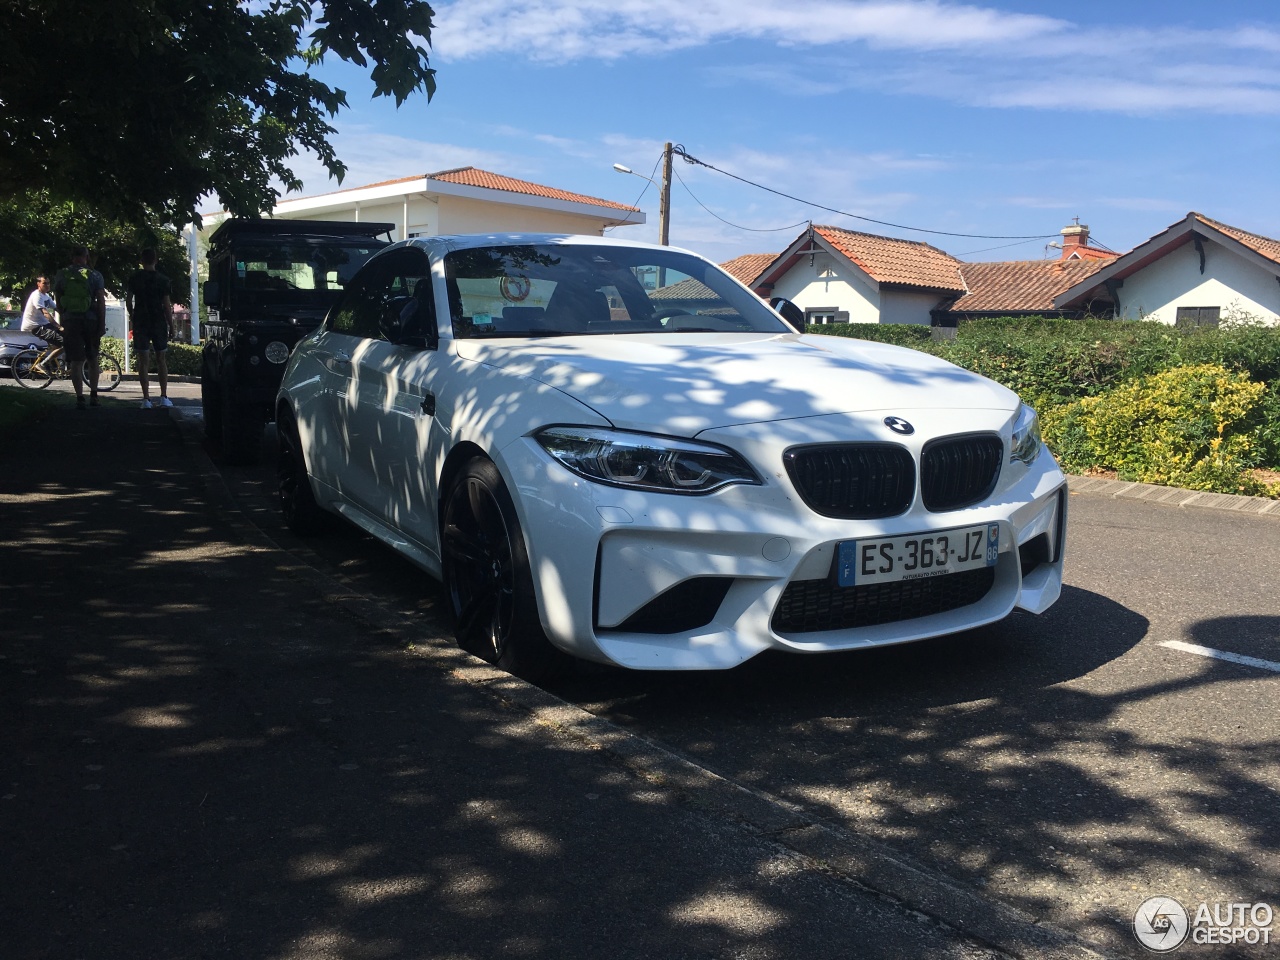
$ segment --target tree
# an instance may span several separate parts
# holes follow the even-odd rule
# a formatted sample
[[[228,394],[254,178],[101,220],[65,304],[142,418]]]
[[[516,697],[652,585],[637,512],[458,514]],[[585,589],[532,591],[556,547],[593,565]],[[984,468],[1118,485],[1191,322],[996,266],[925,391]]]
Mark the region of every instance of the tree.
[[[106,218],[89,206],[52,200],[47,191],[37,191],[17,199],[0,201],[0,294],[10,295],[20,304],[34,287],[34,279],[41,274],[52,277],[57,270],[68,265],[75,245],[89,245],[94,267],[102,273],[109,292],[122,297],[126,280],[139,266],[139,252],[146,246],[158,250],[158,269],[174,280],[174,301],[185,305],[189,300],[189,284],[183,282],[190,270],[186,245],[177,230],[154,222],[140,227],[128,222]]]
[[[434,94],[435,82],[424,45],[430,41],[433,11],[424,0],[124,0],[88,4],[81,0],[1,0],[0,35],[7,37],[5,68],[0,73],[0,197],[21,197],[46,191],[52,204],[68,201],[93,209],[100,218],[141,226],[149,222],[177,226],[192,220],[202,197],[212,194],[233,215],[256,216],[271,209],[280,195],[272,180],[291,190],[302,188],[289,163],[302,150],[313,152],[339,182],[346,171],[329,141],[335,131],[327,121],[347,105],[345,92],[318,81],[309,71],[329,54],[371,70],[377,96],[394,96],[398,106],[419,89]]]

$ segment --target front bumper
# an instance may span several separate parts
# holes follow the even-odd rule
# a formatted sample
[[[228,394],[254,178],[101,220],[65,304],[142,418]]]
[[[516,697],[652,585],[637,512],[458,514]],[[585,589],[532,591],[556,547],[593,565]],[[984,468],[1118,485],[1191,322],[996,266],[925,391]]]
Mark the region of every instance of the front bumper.
[[[881,520],[841,520],[817,515],[800,500],[781,469],[760,486],[736,485],[707,496],[663,495],[613,488],[583,480],[554,462],[532,438],[523,438],[503,450],[500,465],[516,491],[544,627],[553,642],[574,655],[636,669],[720,669],[733,667],[767,649],[821,653],[901,643],[965,630],[1002,619],[1015,609],[1044,612],[1061,592],[1066,512],[1066,480],[1047,450],[1031,465],[1005,463],[997,489],[983,503],[963,509],[930,514],[917,499],[904,514]],[[976,577],[958,573],[881,590],[875,605],[894,604],[893,613],[863,618],[849,592],[836,584],[833,569],[838,543],[863,538],[927,533],[978,524],[998,524],[1001,548],[996,565]],[[776,451],[750,456],[753,463],[779,462]],[[850,611],[830,629],[832,604]]]

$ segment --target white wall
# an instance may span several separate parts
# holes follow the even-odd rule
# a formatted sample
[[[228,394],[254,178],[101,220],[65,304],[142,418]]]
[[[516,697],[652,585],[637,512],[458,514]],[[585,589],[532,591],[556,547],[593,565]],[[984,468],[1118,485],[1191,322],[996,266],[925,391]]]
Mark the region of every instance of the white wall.
[[[439,204],[439,234],[467,234],[491,232],[534,232],[580,234],[598,236],[603,235],[604,221],[599,217],[581,216],[549,210],[459,197],[441,196]]]
[[[1217,243],[1206,239],[1203,243],[1206,262],[1204,275],[1200,273],[1199,255],[1193,243],[1187,243],[1127,278],[1117,290],[1120,315],[1127,319],[1149,318],[1170,324],[1175,323],[1177,307],[1221,307],[1224,318],[1229,311],[1236,310],[1262,317],[1272,323],[1280,322],[1280,283],[1276,278],[1280,271],[1263,269]]]
[[[884,290],[861,270],[826,254],[817,254],[811,267],[806,256],[776,282],[771,296],[785,297],[804,310],[829,307],[848,312],[850,323],[932,324],[931,312],[943,298],[937,293]]]
[[[408,197],[408,233],[423,235],[526,232],[579,234],[601,236],[608,221],[600,216],[579,215],[533,207],[460,197],[416,194]],[[283,215],[291,219],[312,219],[343,222],[389,222],[397,225],[392,235],[393,240],[405,239],[405,198],[396,197],[382,201],[360,203],[358,211],[355,204],[320,212],[300,211]]]
[[[877,285],[860,271],[847,266],[843,267],[828,254],[817,254],[811,267],[808,256],[804,256],[786,273],[776,281],[771,296],[787,298],[803,310],[828,307],[849,312],[849,323],[881,323],[881,295]]]
[[[931,311],[937,307],[942,297],[939,293],[891,290],[881,292],[880,323],[931,325],[932,321]]]

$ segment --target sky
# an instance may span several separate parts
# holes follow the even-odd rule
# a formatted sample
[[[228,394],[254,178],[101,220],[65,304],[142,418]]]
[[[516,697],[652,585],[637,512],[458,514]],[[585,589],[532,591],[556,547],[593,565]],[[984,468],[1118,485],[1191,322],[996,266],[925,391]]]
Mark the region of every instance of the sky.
[[[319,68],[318,77],[346,91],[350,106],[335,117],[335,147],[349,169],[342,188],[467,166],[640,207],[649,222],[612,229],[610,236],[657,242],[659,189],[638,176],[617,173],[615,163],[658,181],[665,141],[724,173],[675,158],[669,242],[722,262],[743,253],[778,253],[813,223],[926,242],[966,261],[1027,260],[1058,256],[1059,231],[1077,218],[1091,229],[1091,242],[1123,253],[1193,211],[1249,231],[1280,239],[1280,3],[1222,0],[1083,0],[1062,4],[1010,0],[982,3],[898,0],[461,0],[437,3],[430,55],[439,86],[432,100],[417,94],[397,109],[390,98],[374,98],[364,70],[332,61]],[[295,163],[307,196],[339,189],[311,157]]]

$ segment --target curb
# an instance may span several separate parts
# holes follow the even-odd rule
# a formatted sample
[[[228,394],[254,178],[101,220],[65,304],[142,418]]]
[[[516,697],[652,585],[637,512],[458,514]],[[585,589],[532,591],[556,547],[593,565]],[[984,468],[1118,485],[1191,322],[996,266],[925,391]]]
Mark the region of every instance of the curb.
[[[246,512],[199,441],[199,425],[173,410],[170,417],[176,422],[206,484],[211,502],[253,549],[276,551],[293,561],[281,568],[386,637],[394,638],[404,652],[430,660],[446,674],[523,713],[560,740],[569,741],[594,754],[605,753],[655,789],[693,807],[726,818],[748,831],[799,855],[813,870],[836,878],[955,931],[1005,955],[1023,960],[1098,960],[1107,956],[1097,947],[1014,907],[992,900],[965,885],[878,842],[829,823],[789,801],[727,779],[694,762],[507,673],[457,648],[449,636],[424,636],[407,627],[403,617],[313,563],[306,550],[281,545]]]
[[[1071,493],[1084,493],[1121,499],[1135,499],[1181,507],[1192,507],[1255,514],[1280,518],[1280,500],[1248,496],[1214,493],[1103,478],[1068,475],[1068,486]]]

